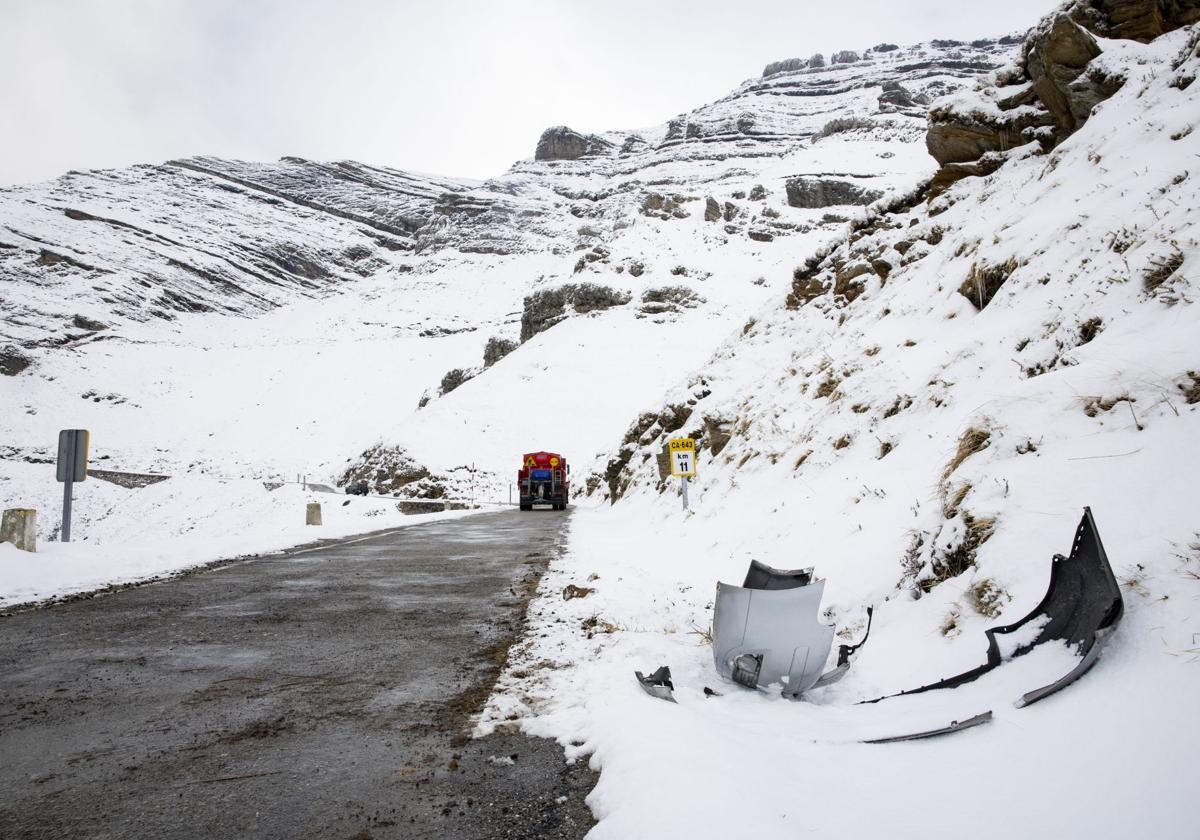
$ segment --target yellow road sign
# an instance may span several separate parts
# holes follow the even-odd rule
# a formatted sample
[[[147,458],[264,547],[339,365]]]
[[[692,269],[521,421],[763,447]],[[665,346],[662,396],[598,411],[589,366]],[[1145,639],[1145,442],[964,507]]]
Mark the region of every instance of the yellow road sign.
[[[696,476],[697,457],[695,440],[688,438],[675,438],[668,441],[669,457],[672,476],[685,477],[692,477]]]
[[[532,468],[536,466],[536,463],[533,457],[529,457],[526,459],[525,466],[528,468]]]
[[[559,464],[559,459],[556,457],[552,457],[549,462],[552,467],[557,467]]]

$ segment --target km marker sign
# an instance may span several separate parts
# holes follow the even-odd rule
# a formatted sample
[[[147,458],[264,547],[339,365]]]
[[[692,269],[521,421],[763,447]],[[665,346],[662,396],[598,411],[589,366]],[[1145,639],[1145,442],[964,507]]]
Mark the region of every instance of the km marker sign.
[[[688,490],[689,478],[694,477],[696,473],[697,458],[696,441],[690,438],[673,438],[668,441],[668,446],[671,471],[672,476],[677,476],[681,478],[681,485],[683,509],[688,510]]]

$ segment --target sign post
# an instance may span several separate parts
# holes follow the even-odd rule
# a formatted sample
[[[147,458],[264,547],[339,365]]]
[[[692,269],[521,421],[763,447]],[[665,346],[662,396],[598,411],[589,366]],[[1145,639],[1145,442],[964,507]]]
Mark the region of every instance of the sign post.
[[[88,430],[61,430],[59,436],[56,475],[58,481],[64,483],[63,515],[61,537],[61,542],[70,542],[73,482],[86,480],[90,435]]]
[[[681,487],[683,510],[688,510],[689,505],[688,496],[689,478],[696,476],[697,457],[696,444],[695,440],[688,438],[673,438],[668,441],[669,456],[672,476],[677,476],[681,478]]]

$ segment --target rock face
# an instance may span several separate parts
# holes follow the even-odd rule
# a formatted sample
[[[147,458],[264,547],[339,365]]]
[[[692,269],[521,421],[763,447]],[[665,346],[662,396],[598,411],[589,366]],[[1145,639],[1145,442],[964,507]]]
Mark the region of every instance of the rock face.
[[[714,222],[722,219],[722,210],[721,205],[711,196],[706,199],[706,206],[704,216],[705,222]]]
[[[11,345],[6,346],[0,346],[0,375],[15,376],[27,369],[32,363],[32,359],[18,348]]]
[[[1092,63],[1103,52],[1095,36],[1149,41],[1165,33],[1200,20],[1200,0],[1077,0],[1044,19],[1024,40],[1016,77],[998,79],[998,86],[981,89],[977,103],[958,101],[944,105],[934,104],[930,111],[930,125],[927,137],[927,150],[943,166],[934,179],[929,197],[934,197],[961,178],[989,174],[1002,165],[1004,152],[1035,140],[1048,150],[1076,131],[1088,118],[1096,105],[1114,95],[1126,80],[1108,75]]]
[[[598,284],[590,283],[566,284],[557,288],[539,291],[525,298],[521,326],[521,339],[522,343],[560,322],[568,316],[568,308],[579,314],[611,308],[629,303],[632,298],[628,293]]]
[[[462,368],[457,368],[449,371],[444,375],[440,383],[440,394],[443,396],[450,393],[474,377],[474,371]]]
[[[1085,111],[1082,104],[1073,102],[1071,84],[1083,73],[1090,61],[1101,53],[1097,40],[1063,13],[1052,18],[1051,25],[1030,38],[1025,52],[1026,72],[1032,83],[1032,89],[1045,108],[1050,112],[1059,131],[1065,136],[1078,128],[1097,101],[1091,98]]]
[[[517,342],[511,340],[498,337],[492,337],[488,341],[485,347],[483,357],[483,363],[485,368],[489,368],[501,359],[505,357],[519,346]]]
[[[428,469],[414,461],[402,448],[377,444],[362,453],[358,460],[344,472],[337,482],[339,488],[361,481],[366,481],[374,493],[382,495],[390,494],[409,484],[430,478],[431,474]]]
[[[609,149],[611,144],[596,135],[584,135],[565,126],[555,126],[544,131],[539,140],[535,152],[535,159],[540,161],[577,160],[587,155],[599,154]]]
[[[811,209],[843,205],[867,205],[883,196],[882,192],[865,188],[851,181],[813,177],[796,177],[786,182],[788,204],[793,207]]]

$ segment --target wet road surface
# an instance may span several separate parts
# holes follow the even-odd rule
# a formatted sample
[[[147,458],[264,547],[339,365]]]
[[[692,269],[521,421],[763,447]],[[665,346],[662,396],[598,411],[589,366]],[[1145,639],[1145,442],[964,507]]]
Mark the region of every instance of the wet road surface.
[[[556,743],[516,735],[467,740],[467,717],[481,707],[521,626],[527,601],[560,539],[565,513],[495,513],[413,526],[365,538],[239,563],[169,581],[0,618],[0,838],[96,837],[421,838],[582,837],[593,823],[583,799],[596,780],[584,765],[566,766]]]

